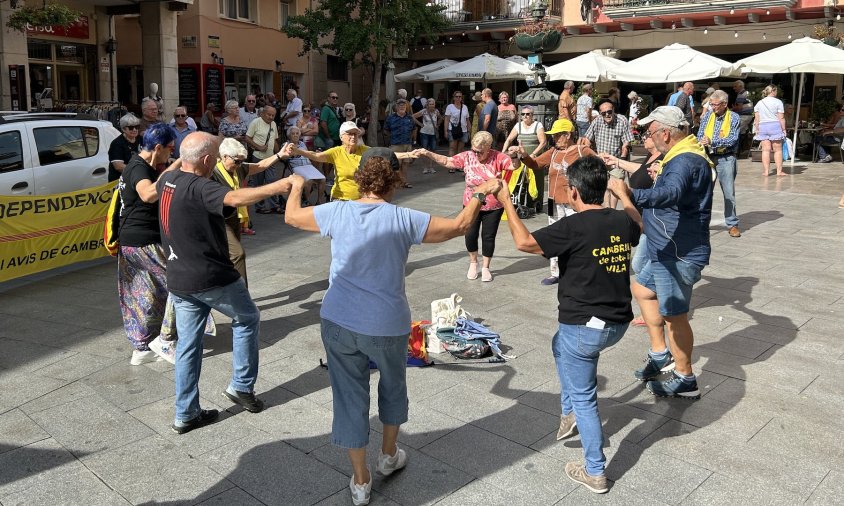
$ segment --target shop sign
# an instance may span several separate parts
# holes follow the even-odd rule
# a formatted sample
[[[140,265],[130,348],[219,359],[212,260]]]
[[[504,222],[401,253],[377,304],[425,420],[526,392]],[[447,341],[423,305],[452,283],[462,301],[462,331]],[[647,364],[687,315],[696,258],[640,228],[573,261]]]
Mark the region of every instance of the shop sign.
[[[220,36],[210,35],[208,37],[208,47],[211,48],[219,48],[220,46]]]
[[[182,47],[185,48],[196,48],[197,46],[197,37],[195,36],[183,36],[182,39]]]
[[[103,73],[109,73],[110,71],[110,65],[108,57],[102,57],[100,60],[100,71]]]
[[[26,33],[29,35],[50,35],[70,38],[83,39],[89,39],[89,21],[88,17],[83,15],[78,18],[74,23],[66,27],[58,25],[46,26],[40,26],[26,25]]]
[[[224,69],[223,65],[203,64],[203,77],[205,104],[209,103],[213,103],[220,107],[224,104],[224,88],[225,84],[224,77]]]

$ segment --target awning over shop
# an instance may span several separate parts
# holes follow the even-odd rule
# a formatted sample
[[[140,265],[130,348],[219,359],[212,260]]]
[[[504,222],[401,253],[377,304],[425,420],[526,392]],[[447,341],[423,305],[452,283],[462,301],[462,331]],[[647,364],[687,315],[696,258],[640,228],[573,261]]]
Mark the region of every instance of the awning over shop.
[[[420,67],[403,72],[394,76],[395,82],[424,82],[425,78],[424,79],[425,74],[429,73],[457,64],[457,61],[449,59],[445,59],[436,62],[421,66]]]
[[[526,65],[507,60],[490,54],[485,53],[470,59],[425,75],[425,81],[429,82],[440,81],[476,81],[493,82],[526,79],[533,76],[533,72]]]
[[[675,43],[641,57],[619,65],[606,72],[606,79],[615,81],[647,83],[664,83],[690,81],[723,77],[733,77],[739,74],[731,63],[698,51],[686,45]]]
[[[566,61],[551,66],[546,68],[549,81],[570,80],[584,82],[595,82],[602,79],[607,71],[624,63],[623,61],[603,55],[600,50],[595,50]]]

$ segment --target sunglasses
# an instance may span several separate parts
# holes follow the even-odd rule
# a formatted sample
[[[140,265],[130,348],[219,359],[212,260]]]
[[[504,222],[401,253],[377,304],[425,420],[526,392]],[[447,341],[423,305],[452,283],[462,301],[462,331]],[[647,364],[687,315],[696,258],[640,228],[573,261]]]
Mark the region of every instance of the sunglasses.
[[[125,126],[124,129],[129,130],[139,130],[139,125],[133,125],[129,126]]]
[[[608,111],[606,111],[600,112],[600,115],[606,117],[611,117],[614,113],[614,111],[610,110]]]
[[[246,100],[247,103],[254,103],[257,101],[255,100]]]
[[[463,96],[461,95],[455,95],[452,97],[456,99],[461,98],[462,100]]]
[[[353,112],[354,110],[355,109],[347,108],[345,109],[343,109],[347,112]]]
[[[528,112],[525,112],[521,113],[521,116],[532,116],[532,113]]]
[[[484,150],[479,150],[474,148],[473,147],[471,151],[477,156],[480,156],[487,152]]]
[[[309,112],[312,110],[310,109],[303,109],[303,112]]]
[[[185,114],[177,114],[173,116],[177,118],[183,118],[188,116]]]
[[[339,98],[339,96],[329,96],[330,99],[335,100]]]

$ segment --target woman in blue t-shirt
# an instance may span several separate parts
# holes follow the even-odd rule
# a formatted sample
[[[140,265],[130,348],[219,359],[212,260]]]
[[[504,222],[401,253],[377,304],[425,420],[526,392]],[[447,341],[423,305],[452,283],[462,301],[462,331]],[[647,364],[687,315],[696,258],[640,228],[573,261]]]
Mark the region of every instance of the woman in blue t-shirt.
[[[501,183],[494,178],[475,187],[476,195],[455,219],[433,217],[426,213],[396,206],[390,203],[401,180],[399,173],[399,161],[390,149],[374,147],[365,153],[354,176],[360,190],[360,198],[349,201],[337,200],[320,206],[302,208],[300,204],[304,178],[294,174],[284,220],[292,226],[331,238],[332,257],[328,288],[321,307],[321,333],[328,360],[333,399],[332,443],[347,449],[354,472],[350,484],[354,504],[368,504],[373,479],[366,464],[366,449],[369,438],[369,362],[375,362],[380,372],[378,393],[379,418],[384,425],[382,446],[376,469],[381,475],[388,475],[406,466],[407,454],[395,445],[400,425],[407,421],[406,353],[411,321],[410,309],[405,292],[405,269],[410,247],[415,244],[441,242],[462,235],[474,221],[486,196],[497,191]]]

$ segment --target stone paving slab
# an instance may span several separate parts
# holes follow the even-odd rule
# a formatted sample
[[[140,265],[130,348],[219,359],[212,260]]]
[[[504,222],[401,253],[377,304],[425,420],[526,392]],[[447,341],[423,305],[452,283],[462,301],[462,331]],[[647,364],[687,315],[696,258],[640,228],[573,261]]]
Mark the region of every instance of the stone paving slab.
[[[716,188],[711,229],[713,257],[692,297],[691,324],[698,340],[693,359],[703,396],[696,402],[653,398],[631,374],[644,360],[648,338],[642,328],[631,328],[621,342],[604,352],[598,371],[599,401],[612,491],[600,497],[569,481],[562,472],[565,462],[583,458],[579,437],[555,441],[561,401],[549,340],[556,329],[555,289],[538,284],[549,273],[547,260],[515,251],[505,224],[499,231],[492,283],[466,280],[467,257],[461,240],[412,248],[406,271],[408,296],[414,318],[428,318],[431,300],[457,292],[472,315],[501,334],[507,353],[516,357],[505,364],[467,363],[434,354],[439,366],[408,370],[409,419],[398,439],[410,456],[408,468],[389,478],[376,478],[371,505],[449,504],[836,504],[844,492],[841,406],[844,402],[844,280],[839,259],[844,236],[844,212],[836,207],[844,181],[840,164],[798,165],[793,176],[762,178],[759,165],[741,160],[737,182],[742,238],[730,238],[723,223],[723,199]],[[269,407],[260,414],[246,413],[220,396],[231,376],[231,332],[228,320],[218,314],[219,336],[207,338],[201,381],[202,405],[222,410],[218,423],[179,437],[168,428],[173,418],[174,368],[165,361],[132,368],[118,308],[113,258],[0,286],[0,504],[215,504],[219,505],[300,504],[349,504],[350,467],[343,450],[330,445],[332,403],[319,330],[319,305],[326,288],[331,247],[323,238],[287,228],[279,216],[254,216],[258,235],[244,238],[251,292],[262,313],[258,391]],[[415,188],[399,192],[397,203],[452,217],[460,211],[461,179],[444,171],[422,178],[415,165],[409,172]],[[372,398],[369,461],[374,468],[383,430]],[[544,214],[525,222],[531,230],[545,225]],[[376,394],[378,373],[374,371],[369,389]]]

